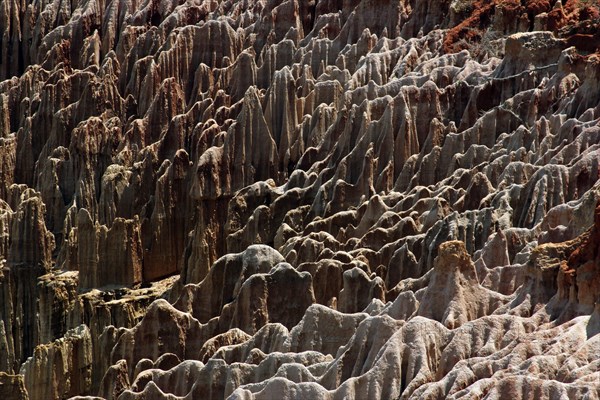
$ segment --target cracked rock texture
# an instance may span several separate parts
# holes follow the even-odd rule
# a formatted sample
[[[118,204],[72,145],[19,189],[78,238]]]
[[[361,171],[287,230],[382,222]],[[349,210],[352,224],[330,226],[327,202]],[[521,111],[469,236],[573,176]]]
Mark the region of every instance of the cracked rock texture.
[[[307,0],[114,0],[32,1],[0,1],[0,396],[9,399],[259,399],[600,398],[600,5],[580,0]]]

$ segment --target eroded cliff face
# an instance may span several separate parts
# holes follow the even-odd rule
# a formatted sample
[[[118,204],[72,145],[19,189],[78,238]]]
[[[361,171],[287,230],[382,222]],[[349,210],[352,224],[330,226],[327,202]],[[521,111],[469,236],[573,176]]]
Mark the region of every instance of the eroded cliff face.
[[[118,400],[192,398],[214,399],[471,398],[600,398],[600,64],[600,7],[585,1],[372,0],[176,1],[83,0],[79,1],[3,2],[0,8],[0,344],[0,391],[24,400],[92,396]]]

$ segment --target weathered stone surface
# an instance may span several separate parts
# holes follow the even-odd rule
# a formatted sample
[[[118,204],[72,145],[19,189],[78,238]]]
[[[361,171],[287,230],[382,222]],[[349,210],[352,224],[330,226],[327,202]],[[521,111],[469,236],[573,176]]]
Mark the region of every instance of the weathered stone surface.
[[[463,242],[457,241],[452,241],[441,244],[429,282],[420,300],[418,315],[426,317],[440,322],[450,329],[456,328],[468,321],[477,319],[490,314],[504,302],[508,300],[494,292],[480,286],[475,268],[466,251]]]
[[[31,399],[66,398],[79,394],[88,394],[91,388],[92,368],[92,340],[89,330],[84,324],[67,332],[63,338],[46,345],[37,346],[32,356],[22,365],[20,373],[25,376],[25,386]]]
[[[27,391],[24,384],[24,380],[22,375],[10,375],[4,372],[0,372],[0,394],[7,398],[11,398],[17,400],[28,400],[29,398]]]
[[[48,231],[45,224],[45,219],[46,209],[39,194],[28,188],[21,196],[19,205],[13,217],[12,228],[10,233],[11,243],[7,259],[9,266],[29,268],[47,272],[52,266],[52,253],[54,249],[54,238],[51,232]]]
[[[583,1],[443,0],[108,1],[67,2],[4,1],[0,6],[0,358],[0,388],[22,398],[64,398],[76,395],[114,399],[171,398],[230,399],[524,397],[598,398],[600,348],[598,222],[600,143],[599,5]]]
[[[141,241],[141,227],[138,219],[128,220],[121,218],[116,218],[110,228],[93,222],[87,210],[82,207],[77,216],[76,235],[77,250],[77,261],[80,273],[79,288],[84,289],[95,288],[107,286],[132,286],[142,282],[142,268],[143,253]]]

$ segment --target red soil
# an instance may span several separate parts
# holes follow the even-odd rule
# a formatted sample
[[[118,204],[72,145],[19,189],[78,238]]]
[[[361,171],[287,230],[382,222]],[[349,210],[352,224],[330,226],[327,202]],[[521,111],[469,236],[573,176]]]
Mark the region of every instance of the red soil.
[[[456,52],[477,45],[491,24],[498,9],[501,8],[504,16],[503,20],[511,22],[520,19],[528,21],[529,30],[533,30],[533,22],[536,16],[542,13],[547,13],[546,20],[546,28],[554,33],[559,37],[563,37],[569,40],[568,44],[575,46],[580,50],[586,52],[595,52],[600,45],[600,5],[598,1],[582,0],[563,0],[563,7],[555,7],[556,0],[474,0],[470,12],[463,21],[449,30],[444,42],[444,50],[449,53]],[[510,32],[511,27],[500,27],[505,29],[504,35],[517,32]]]

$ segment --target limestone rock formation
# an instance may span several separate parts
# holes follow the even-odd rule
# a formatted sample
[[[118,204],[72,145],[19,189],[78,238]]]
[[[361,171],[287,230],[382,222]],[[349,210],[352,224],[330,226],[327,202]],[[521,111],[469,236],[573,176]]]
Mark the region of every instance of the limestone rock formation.
[[[17,400],[28,400],[29,398],[28,394],[25,388],[23,377],[22,375],[10,375],[4,372],[0,372],[0,392],[3,397],[8,398],[13,398]]]
[[[36,348],[32,357],[27,360],[22,366],[20,372],[25,378],[25,386],[31,394],[30,399],[66,398],[80,394],[88,394],[91,388],[92,350],[92,342],[89,330],[84,324],[67,332],[64,337],[47,345],[41,345]]]
[[[592,1],[565,0],[347,0],[31,1],[25,0],[0,3],[0,354],[0,396],[21,399],[103,398],[124,400],[190,398],[216,399],[471,398],[599,398],[600,352],[600,6]]]

